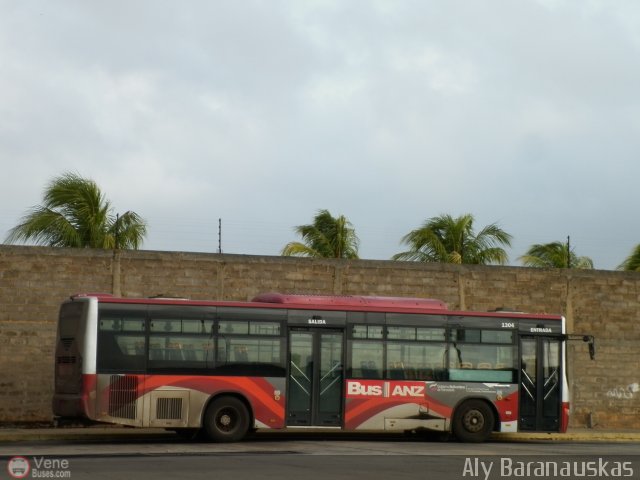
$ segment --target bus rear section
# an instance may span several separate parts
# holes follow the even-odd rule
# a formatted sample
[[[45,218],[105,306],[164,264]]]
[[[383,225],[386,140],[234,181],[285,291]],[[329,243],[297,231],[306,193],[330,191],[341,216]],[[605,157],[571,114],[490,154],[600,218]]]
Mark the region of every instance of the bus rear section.
[[[89,311],[97,309],[97,300],[87,298],[80,301],[68,301],[62,304],[59,313],[55,351],[54,395],[52,405],[53,413],[57,423],[74,422],[85,422],[93,416],[94,406],[91,395],[95,390],[95,335],[92,331],[92,322],[87,321],[91,316]]]

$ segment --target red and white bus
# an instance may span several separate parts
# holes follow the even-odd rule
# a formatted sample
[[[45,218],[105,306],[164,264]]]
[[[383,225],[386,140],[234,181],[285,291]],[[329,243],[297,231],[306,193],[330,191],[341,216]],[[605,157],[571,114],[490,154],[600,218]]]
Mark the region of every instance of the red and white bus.
[[[450,311],[442,301],[390,297],[293,295],[272,293],[260,295],[250,302],[213,302],[178,299],[136,299],[97,294],[75,295],[61,305],[57,334],[53,412],[59,420],[78,419],[143,427],[160,427],[191,432],[202,429],[214,441],[238,441],[253,429],[320,428],[359,431],[426,431],[451,432],[462,441],[481,442],[495,432],[539,431],[564,432],[568,426],[569,394],[566,373],[566,325],[563,316],[497,312]]]

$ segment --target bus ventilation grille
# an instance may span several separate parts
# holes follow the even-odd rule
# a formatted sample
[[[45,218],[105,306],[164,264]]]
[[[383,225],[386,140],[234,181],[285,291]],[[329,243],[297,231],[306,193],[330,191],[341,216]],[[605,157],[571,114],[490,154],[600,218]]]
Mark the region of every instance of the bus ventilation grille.
[[[181,419],[182,413],[182,398],[158,398],[156,406],[156,418],[160,420],[177,420]]]
[[[112,375],[110,379],[109,402],[108,414],[113,417],[131,419],[136,419],[137,411],[136,404],[138,388],[138,379],[134,376],[126,376]]]

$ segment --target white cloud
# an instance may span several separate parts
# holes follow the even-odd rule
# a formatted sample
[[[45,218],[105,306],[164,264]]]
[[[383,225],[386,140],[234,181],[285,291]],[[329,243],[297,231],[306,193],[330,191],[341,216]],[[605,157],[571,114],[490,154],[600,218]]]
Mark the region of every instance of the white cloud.
[[[336,75],[334,76],[326,75],[312,81],[305,91],[304,96],[309,102],[314,109],[326,109],[331,110],[343,108],[348,108],[355,100],[357,103],[356,97],[363,93],[366,88],[367,83],[365,79],[361,78]]]
[[[476,74],[471,62],[458,58],[455,54],[446,52],[431,46],[425,46],[414,50],[403,48],[388,53],[390,66],[401,74],[412,75],[418,74],[423,77],[424,83],[434,90],[441,93],[458,94],[467,93],[471,91],[475,82]]]

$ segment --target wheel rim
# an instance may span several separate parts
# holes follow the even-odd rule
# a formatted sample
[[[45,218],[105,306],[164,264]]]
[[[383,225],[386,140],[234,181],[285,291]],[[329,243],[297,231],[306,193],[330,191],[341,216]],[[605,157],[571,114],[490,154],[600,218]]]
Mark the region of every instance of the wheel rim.
[[[485,420],[484,415],[478,409],[473,409],[466,412],[462,419],[464,428],[469,432],[475,433],[479,432],[483,430],[485,425]]]
[[[216,416],[216,425],[217,429],[223,432],[230,432],[234,430],[238,424],[238,420],[239,416],[236,410],[231,408],[225,408],[220,410]]]

